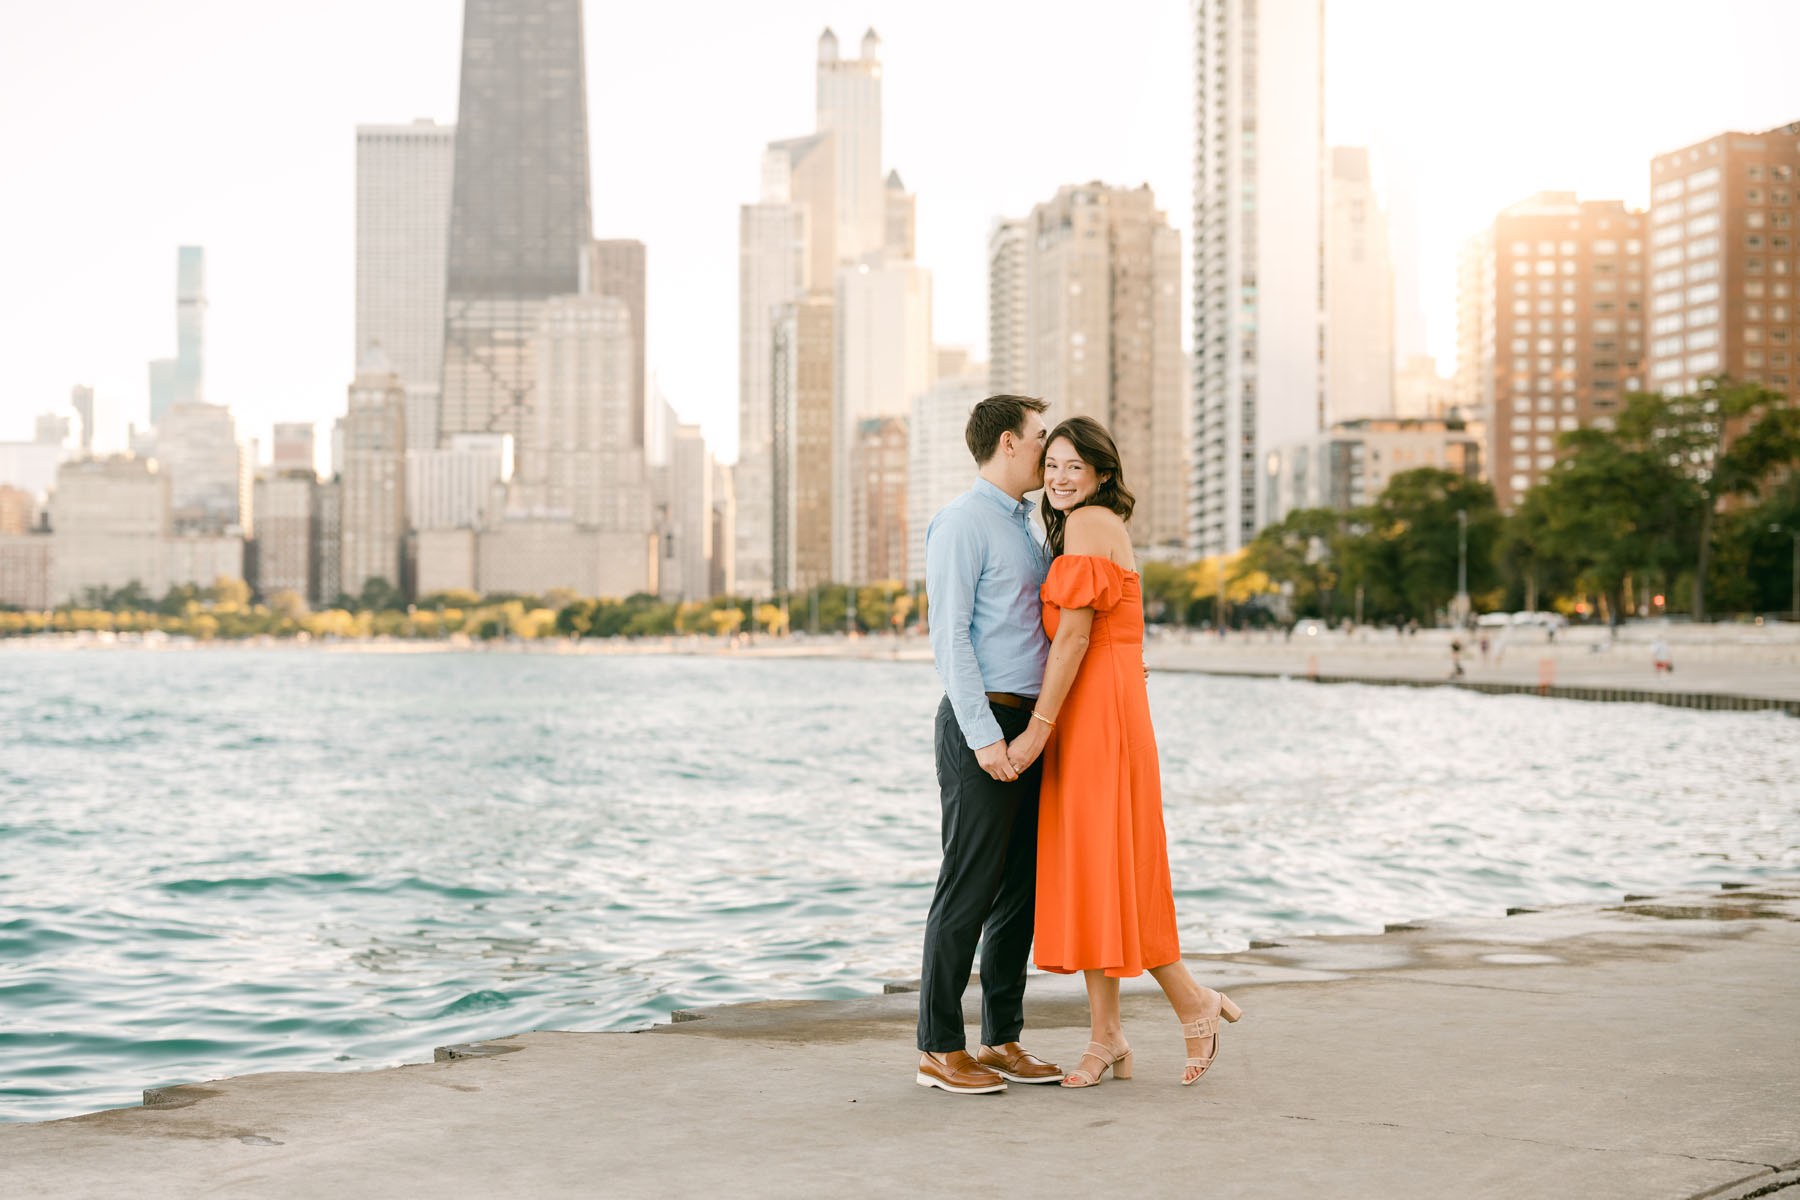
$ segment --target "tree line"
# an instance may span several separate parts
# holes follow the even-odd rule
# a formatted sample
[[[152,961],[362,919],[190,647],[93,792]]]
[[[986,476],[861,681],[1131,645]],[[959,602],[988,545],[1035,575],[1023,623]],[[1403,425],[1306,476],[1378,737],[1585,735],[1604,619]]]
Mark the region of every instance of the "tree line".
[[[1254,623],[1283,616],[1431,623],[1449,608],[1457,589],[1461,524],[1466,519],[1467,586],[1476,610],[1556,609],[1617,621],[1642,609],[1706,619],[1719,612],[1778,613],[1791,609],[1794,537],[1800,530],[1800,411],[1779,392],[1722,378],[1710,379],[1692,395],[1632,394],[1612,423],[1564,433],[1558,462],[1508,515],[1499,511],[1491,485],[1429,467],[1397,474],[1374,502],[1354,510],[1302,509],[1267,527],[1238,555],[1188,564],[1146,564],[1145,598],[1163,620],[1184,624]]]

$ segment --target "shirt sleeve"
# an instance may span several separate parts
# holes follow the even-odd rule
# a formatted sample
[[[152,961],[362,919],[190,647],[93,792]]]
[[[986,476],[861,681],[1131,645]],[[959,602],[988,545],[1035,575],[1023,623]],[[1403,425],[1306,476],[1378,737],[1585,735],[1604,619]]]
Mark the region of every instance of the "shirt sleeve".
[[[983,566],[984,552],[978,531],[966,515],[953,511],[940,514],[927,529],[926,549],[927,618],[935,665],[968,746],[976,750],[1003,739],[1003,734],[989,706],[972,642],[973,608],[976,587]]]

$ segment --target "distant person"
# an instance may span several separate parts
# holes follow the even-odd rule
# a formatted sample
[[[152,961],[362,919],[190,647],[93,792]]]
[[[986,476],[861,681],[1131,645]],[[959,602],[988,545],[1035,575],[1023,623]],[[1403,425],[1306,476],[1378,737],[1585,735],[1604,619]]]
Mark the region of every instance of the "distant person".
[[[1463,644],[1459,638],[1453,637],[1450,643],[1450,648],[1452,663],[1451,679],[1460,678],[1465,674],[1461,658],[1463,650]]]
[[[1034,505],[1022,497],[1041,485],[1045,432],[1043,400],[997,394],[974,405],[965,438],[979,470],[974,486],[940,510],[928,525],[925,544],[929,629],[935,664],[947,694],[936,711],[935,756],[942,811],[942,862],[926,925],[917,1035],[917,1084],[965,1094],[1005,1091],[1008,1082],[1055,1083],[1062,1077],[1059,1067],[1029,1054],[1020,1045],[1026,972],[1033,937],[1041,767],[1009,762],[1008,741],[1024,734],[1040,691],[1048,645],[1040,620],[1038,595],[1048,567],[1047,551],[1030,519]],[[982,1041],[974,1058],[967,1054],[962,1002],[978,942],[981,946]]]
[[[1665,673],[1672,674],[1673,668],[1671,652],[1667,643],[1663,639],[1659,638],[1652,643],[1651,654],[1654,674],[1659,678]]]
[[[1225,996],[1196,982],[1181,959],[1162,810],[1158,759],[1144,673],[1142,592],[1126,522],[1134,508],[1112,435],[1093,418],[1077,417],[1060,423],[1050,436],[1044,461],[1045,523],[1052,560],[1041,591],[1044,630],[1053,637],[1043,680],[1026,729],[1006,749],[1013,771],[1042,768],[1037,876],[1036,963],[1043,971],[1084,974],[1090,1009],[1090,1042],[1077,1068],[1061,1081],[1065,1087],[1093,1087],[1109,1071],[1122,1080],[1132,1074],[1132,1051],[1123,1034],[1118,979],[1150,972],[1176,1011],[1188,1054],[1181,1082],[1190,1085],[1205,1073],[1217,1056],[1219,1020],[1236,1021],[1241,1011]]]

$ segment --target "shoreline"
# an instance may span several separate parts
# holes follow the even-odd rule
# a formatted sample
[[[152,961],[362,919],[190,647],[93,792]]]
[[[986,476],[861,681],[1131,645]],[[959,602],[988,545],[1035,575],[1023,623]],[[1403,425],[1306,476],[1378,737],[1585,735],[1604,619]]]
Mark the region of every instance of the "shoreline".
[[[11,1193],[185,1195],[197,1180],[260,1194],[589,1195],[600,1177],[622,1194],[899,1194],[922,1170],[979,1171],[997,1138],[1058,1172],[1091,1164],[1095,1130],[1143,1174],[1150,1194],[1177,1194],[1203,1169],[1212,1195],[1251,1196],[1316,1189],[1345,1197],[1533,1194],[1680,1198],[1749,1196],[1800,1183],[1800,1042],[1792,1037],[1790,1001],[1800,982],[1800,879],[1783,879],[1450,921],[1393,922],[1383,934],[1295,938],[1230,954],[1187,955],[1197,975],[1232,992],[1247,1016],[1224,1032],[1218,1064],[1193,1091],[1178,1086],[1181,1041],[1149,977],[1124,981],[1123,1011],[1140,1066],[1136,1078],[1078,1094],[1014,1085],[1005,1096],[951,1097],[911,1082],[913,985],[854,1000],[753,1003],[679,1012],[671,1023],[625,1034],[537,1031],[437,1049],[432,1062],[364,1072],[277,1072],[146,1090],[144,1106],[0,1128],[0,1179]],[[1079,979],[1032,974],[1026,1042],[1048,1057],[1070,1058],[1087,1034]],[[952,1118],[968,1137],[940,1137]]]
[[[1146,642],[1145,660],[1152,672],[1368,686],[1449,687],[1492,695],[1527,695],[1588,702],[1647,703],[1705,711],[1780,711],[1800,718],[1800,629],[1744,627],[1722,635],[1710,627],[1688,628],[1673,648],[1679,670],[1665,674],[1650,669],[1647,654],[1653,638],[1668,637],[1668,629],[1643,629],[1614,641],[1590,636],[1605,630],[1585,629],[1556,643],[1516,644],[1490,660],[1471,645],[1462,659],[1464,675],[1451,675],[1450,631],[1432,630],[1404,640],[1385,633],[1286,639],[1277,634],[1236,634],[1220,640],[1207,635],[1168,633]],[[930,643],[920,635],[677,636],[656,638],[507,640],[370,638],[309,640],[267,637],[203,640],[87,632],[0,639],[0,653],[74,651],[215,652],[257,649],[338,654],[483,654],[704,657],[750,660],[809,660],[931,663]]]

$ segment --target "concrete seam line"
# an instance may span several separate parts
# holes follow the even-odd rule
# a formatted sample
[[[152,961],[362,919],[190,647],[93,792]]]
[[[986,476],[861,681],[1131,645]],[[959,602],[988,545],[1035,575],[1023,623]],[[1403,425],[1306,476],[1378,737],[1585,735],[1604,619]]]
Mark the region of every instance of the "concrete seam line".
[[[1745,1178],[1750,1179],[1779,1169],[1768,1164],[1732,1158],[1665,1151],[1642,1151],[1626,1147],[1591,1146],[1488,1132],[1479,1130],[1438,1129],[1395,1122],[1354,1120],[1293,1114],[1275,1114],[1278,1118],[1342,1126],[1404,1129],[1454,1137],[1472,1137],[1573,1150],[1615,1154],[1642,1154],[1650,1158],[1673,1157],[1702,1162],[1717,1162],[1760,1167],[1765,1169]],[[1717,1191],[1698,1194],[1688,1200],[1699,1200],[1703,1197],[1714,1195]]]

